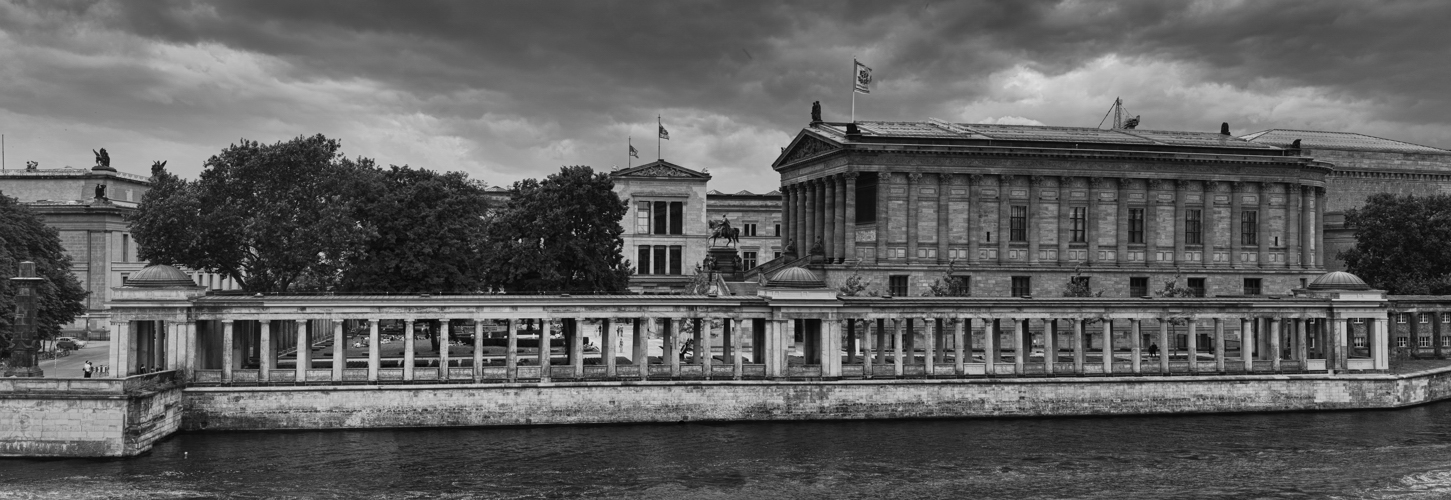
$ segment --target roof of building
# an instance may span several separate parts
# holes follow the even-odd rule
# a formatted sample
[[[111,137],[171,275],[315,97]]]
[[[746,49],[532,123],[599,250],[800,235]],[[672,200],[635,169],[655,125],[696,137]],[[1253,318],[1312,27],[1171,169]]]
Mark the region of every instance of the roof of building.
[[[1361,279],[1353,274],[1341,271],[1334,271],[1318,277],[1306,287],[1311,290],[1371,290],[1370,286]]]
[[[707,195],[714,196],[746,196],[775,197],[779,197],[780,195],[779,191],[773,191],[766,193],[754,193],[748,190],[743,190],[733,193],[726,193],[711,189],[707,193]]]
[[[1325,131],[1310,131],[1286,129],[1271,129],[1242,136],[1241,139],[1260,144],[1282,147],[1289,147],[1296,139],[1301,140],[1301,149],[1328,149],[1362,151],[1436,154],[1451,154],[1451,150],[1436,148],[1356,133]]]
[[[662,160],[652,162],[611,172],[611,177],[676,177],[704,179],[708,180],[712,177],[708,173],[691,169]]]
[[[800,267],[793,266],[781,270],[769,278],[766,287],[769,288],[792,288],[805,289],[826,288],[825,283],[811,271]]]
[[[150,288],[171,287],[193,287],[197,286],[190,276],[174,267],[162,264],[155,264],[146,267],[132,275],[125,281],[124,285],[130,287]]]

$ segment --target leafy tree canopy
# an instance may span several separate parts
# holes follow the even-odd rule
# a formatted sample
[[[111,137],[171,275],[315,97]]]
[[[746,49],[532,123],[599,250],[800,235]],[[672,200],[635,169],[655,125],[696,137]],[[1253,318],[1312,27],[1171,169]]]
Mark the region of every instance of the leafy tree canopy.
[[[626,203],[613,191],[613,182],[606,173],[597,173],[587,166],[567,166],[542,181],[530,179],[514,183],[510,191],[511,197],[490,226],[491,262],[489,268],[491,284],[512,291],[563,292],[620,292],[626,290],[632,269],[622,256],[623,245],[621,221],[627,211]]]
[[[929,290],[922,295],[926,296],[957,297],[966,297],[971,296],[970,289],[970,284],[967,277],[958,276],[954,276],[955,268],[955,260],[949,262],[948,268],[944,272],[942,276],[929,285]]]
[[[61,328],[86,311],[85,300],[88,294],[71,271],[72,263],[61,244],[58,231],[44,224],[33,212],[13,198],[0,194],[0,350],[8,350],[11,346],[15,308],[15,290],[10,279],[16,276],[20,262],[31,261],[36,263],[37,276],[44,279],[37,288],[37,301],[36,332],[42,338],[52,338],[58,334]]]
[[[1439,194],[1428,196],[1399,196],[1387,193],[1370,195],[1364,206],[1346,211],[1345,225],[1355,231],[1355,246],[1338,254],[1346,263],[1348,271],[1358,276],[1374,288],[1387,290],[1390,294],[1451,294],[1451,284],[1447,281],[1451,273],[1451,195]]]

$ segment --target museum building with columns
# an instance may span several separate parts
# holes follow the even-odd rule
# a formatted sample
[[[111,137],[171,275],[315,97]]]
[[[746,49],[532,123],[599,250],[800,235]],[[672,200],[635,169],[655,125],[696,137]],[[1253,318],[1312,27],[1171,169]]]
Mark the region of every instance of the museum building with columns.
[[[858,274],[879,294],[920,296],[947,273],[966,281],[973,296],[1061,296],[1070,280],[1086,280],[1090,288],[1106,297],[1149,297],[1169,280],[1202,296],[1287,295],[1325,272],[1322,227],[1331,165],[1301,153],[1301,149],[1253,142],[1230,135],[1227,124],[1217,133],[929,122],[813,123],[801,131],[773,164],[781,179],[783,229],[780,244],[797,252],[762,266],[758,273],[795,264],[814,270],[833,287]]]

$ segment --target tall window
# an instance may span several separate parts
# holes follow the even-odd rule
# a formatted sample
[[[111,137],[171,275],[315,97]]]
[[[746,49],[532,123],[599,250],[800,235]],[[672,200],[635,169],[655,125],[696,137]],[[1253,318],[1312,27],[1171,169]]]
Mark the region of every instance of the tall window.
[[[740,236],[757,236],[757,223],[745,223],[742,227]]]
[[[667,251],[667,246],[652,246],[653,258],[653,274],[663,275],[667,274],[669,267]]]
[[[669,246],[669,259],[670,257],[669,271],[671,275],[682,275],[682,255],[683,247],[678,245],[674,246]]]
[[[1187,209],[1185,215],[1185,244],[1194,245],[1202,245],[1202,210],[1198,209]]]
[[[1086,207],[1072,207],[1070,216],[1071,224],[1071,242],[1080,243],[1085,241],[1086,225]]]
[[[1143,297],[1149,295],[1148,286],[1148,277],[1130,277],[1130,281],[1129,284],[1130,288],[1129,297]]]
[[[751,269],[757,266],[758,255],[757,252],[751,251],[742,252],[743,256],[743,264],[746,269]]]
[[[1262,295],[1261,282],[1261,278],[1244,278],[1244,295]]]
[[[679,235],[683,234],[683,227],[684,217],[683,202],[670,202],[669,206],[670,212],[670,230],[669,234],[675,235]]]
[[[682,246],[648,245],[642,245],[638,249],[637,273],[643,275],[682,275]]]
[[[905,275],[895,275],[889,277],[889,292],[894,296],[902,297],[907,295],[908,291],[908,281],[909,277]]]
[[[669,202],[661,201],[654,201],[652,207],[652,234],[668,234],[668,210]]]
[[[651,247],[646,245],[638,246],[637,270],[637,274],[644,275],[652,274],[651,260],[652,254]]]
[[[861,172],[856,181],[855,212],[855,222],[859,224],[876,222],[879,181],[879,175],[875,172]]]
[[[1258,232],[1257,211],[1243,211],[1241,221],[1241,244],[1246,245],[1258,245],[1257,234]]]
[[[778,237],[781,236],[781,225],[780,223],[776,223],[775,225],[774,223],[774,236]]]
[[[1128,243],[1144,243],[1144,220],[1145,210],[1141,208],[1129,208],[1128,231]]]
[[[649,234],[651,231],[651,202],[646,201],[637,203],[637,233],[644,234]]]
[[[1010,229],[1010,241],[1017,242],[1022,242],[1027,240],[1026,233],[1027,206],[1011,206]]]
[[[1206,278],[1187,278],[1187,288],[1189,288],[1195,297],[1206,297]]]
[[[1011,279],[1011,295],[1015,297],[1022,297],[1031,295],[1031,278],[1027,276],[1013,276]]]

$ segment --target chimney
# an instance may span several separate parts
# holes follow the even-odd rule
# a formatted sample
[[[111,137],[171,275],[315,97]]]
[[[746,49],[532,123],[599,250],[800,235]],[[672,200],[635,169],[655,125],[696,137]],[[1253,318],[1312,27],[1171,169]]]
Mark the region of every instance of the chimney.
[[[1227,122],[1223,122],[1225,123],[1222,123],[1220,133],[1225,136],[1229,136],[1230,134],[1229,126]]]

